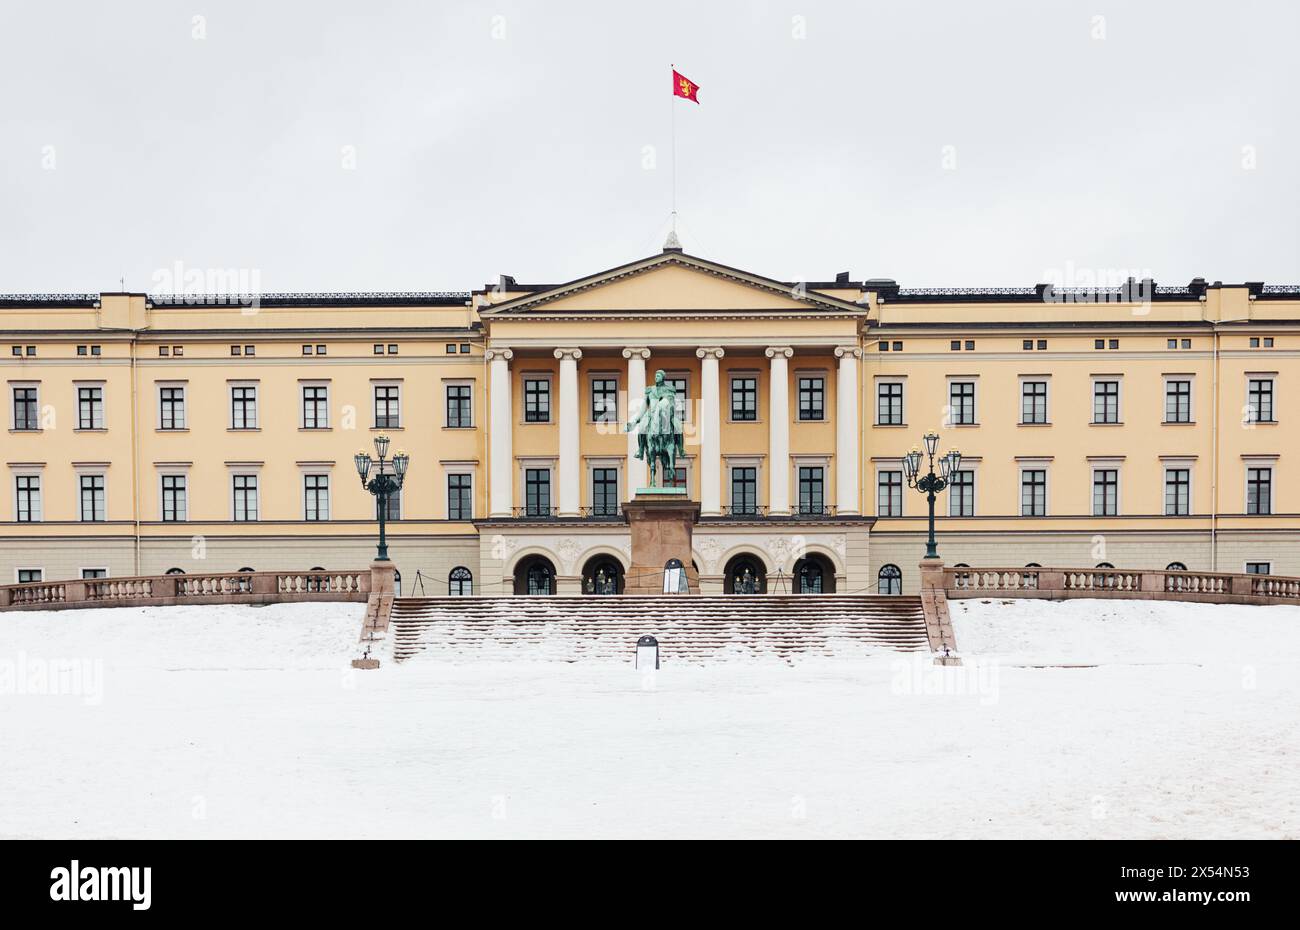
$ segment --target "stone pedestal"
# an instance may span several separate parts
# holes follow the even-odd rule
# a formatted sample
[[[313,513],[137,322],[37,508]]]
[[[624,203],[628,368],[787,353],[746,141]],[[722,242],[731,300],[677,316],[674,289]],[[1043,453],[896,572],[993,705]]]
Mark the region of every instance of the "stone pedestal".
[[[679,559],[686,573],[691,592],[699,592],[699,577],[692,567],[692,532],[700,512],[700,504],[689,499],[684,492],[677,489],[648,488],[638,490],[635,496],[624,508],[628,518],[631,540],[631,567],[626,576],[625,594],[663,594],[663,571],[670,559]]]

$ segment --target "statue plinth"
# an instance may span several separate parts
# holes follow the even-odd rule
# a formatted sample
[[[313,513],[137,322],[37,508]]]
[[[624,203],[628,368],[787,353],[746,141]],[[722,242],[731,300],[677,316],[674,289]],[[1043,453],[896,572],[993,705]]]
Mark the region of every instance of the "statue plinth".
[[[698,591],[698,575],[692,566],[692,532],[700,512],[700,504],[689,499],[684,488],[640,488],[633,499],[623,506],[630,526],[631,544],[631,566],[626,576],[625,594],[663,594],[664,567],[674,558],[680,560],[692,591]]]

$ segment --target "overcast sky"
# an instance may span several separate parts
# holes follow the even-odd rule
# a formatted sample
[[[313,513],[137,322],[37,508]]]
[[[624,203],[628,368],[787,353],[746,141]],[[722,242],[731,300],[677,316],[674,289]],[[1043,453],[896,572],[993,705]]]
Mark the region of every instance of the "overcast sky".
[[[1137,270],[1171,285],[1201,274],[1212,280],[1300,282],[1300,65],[1295,50],[1300,4],[1289,2],[873,2],[446,2],[42,2],[1,7],[0,292],[110,290],[150,290],[158,268],[254,270],[263,291],[469,289],[505,273],[530,282],[560,282],[659,251],[670,214],[670,114],[676,109],[680,235],[689,252],[785,280],[823,280],[842,270],[919,285],[1020,285]],[[701,86],[700,106],[670,97],[670,61]]]

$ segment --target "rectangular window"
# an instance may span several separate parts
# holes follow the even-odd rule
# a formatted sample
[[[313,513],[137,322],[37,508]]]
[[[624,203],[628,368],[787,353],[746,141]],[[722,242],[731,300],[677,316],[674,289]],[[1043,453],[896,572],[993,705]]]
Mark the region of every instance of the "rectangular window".
[[[81,475],[79,479],[80,493],[80,520],[90,522],[101,522],[106,519],[105,508],[105,479],[103,475]]]
[[[1021,516],[1046,516],[1046,469],[1026,469],[1021,471]]]
[[[258,520],[258,477],[254,475],[232,475],[233,499],[233,520],[242,522]]]
[[[524,419],[526,423],[550,423],[550,413],[551,385],[549,379],[524,379]]]
[[[731,499],[730,510],[731,514],[752,515],[757,513],[757,468],[753,466],[733,466],[731,470]]]
[[[612,516],[617,515],[619,509],[618,490],[618,473],[616,468],[593,468],[592,473],[592,516]]]
[[[1119,382],[1111,380],[1093,382],[1094,406],[1094,423],[1103,424],[1115,424],[1119,422]]]
[[[1191,382],[1187,380],[1167,380],[1165,386],[1166,390],[1165,401],[1165,423],[1191,423]]]
[[[675,393],[675,404],[677,416],[684,424],[687,420],[688,400],[688,380],[683,377],[665,377],[665,384],[672,387]]]
[[[1249,467],[1247,471],[1247,514],[1256,515],[1272,514],[1272,497],[1271,493],[1272,477],[1272,467]]]
[[[15,478],[16,486],[16,521],[21,522],[41,522],[42,516],[40,477],[35,475],[20,475]]]
[[[676,469],[673,477],[670,481],[666,483],[666,486],[676,488],[687,489],[689,484],[686,464],[679,464]]]
[[[1048,420],[1047,399],[1047,381],[1025,381],[1021,383],[1022,393],[1022,416],[1021,423],[1028,424],[1046,424]]]
[[[187,520],[187,480],[185,475],[162,475],[161,480],[162,506],[162,521],[167,522],[183,522]]]
[[[749,376],[744,377],[732,377],[731,382],[731,420],[736,421],[756,421],[758,417],[757,402],[757,378]]]
[[[93,580],[107,578],[108,574],[107,569],[101,568],[83,568],[80,572],[80,576],[82,580]]]
[[[614,378],[596,378],[591,380],[591,420],[596,423],[618,423],[618,381]]]
[[[14,431],[34,431],[39,429],[38,410],[38,389],[34,387],[14,387],[13,395]]]
[[[526,468],[525,473],[525,515],[530,516],[549,516],[551,512],[551,471],[546,468]]]
[[[43,569],[19,568],[17,571],[17,583],[21,584],[36,583],[43,581]]]
[[[1273,378],[1251,378],[1248,383],[1248,401],[1247,422],[1274,423],[1274,407],[1273,403],[1274,389]]]
[[[308,521],[325,521],[330,520],[329,476],[324,474],[310,474],[304,476],[304,519]]]
[[[956,517],[969,517],[974,516],[974,474],[973,470],[963,469],[952,473],[949,489],[949,515]]]
[[[1271,574],[1271,562],[1260,562],[1249,562],[1245,563],[1245,574],[1266,575]]]
[[[400,418],[400,388],[396,385],[374,385],[374,418],[375,428],[397,428],[401,427]]]
[[[302,389],[302,405],[303,409],[302,420],[304,429],[329,429],[328,402],[328,387],[318,385],[304,385]]]
[[[448,499],[448,520],[468,520],[473,518],[472,489],[472,478],[470,474],[457,473],[447,475]]]
[[[821,377],[799,377],[798,382],[798,420],[803,421],[823,421],[825,417],[825,380]]]
[[[1165,472],[1165,514],[1173,516],[1183,516],[1190,514],[1190,469],[1184,468],[1168,468]]]
[[[824,468],[819,466],[800,466],[798,470],[799,513],[805,515],[821,515],[826,513],[824,494]]]
[[[104,428],[103,387],[78,387],[78,428],[82,430],[98,430]]]
[[[953,425],[975,425],[975,382],[963,381],[950,382],[950,409],[951,421]]]
[[[896,425],[903,425],[903,384],[896,382],[882,382],[877,384],[878,400],[878,406],[877,425],[891,426]]]
[[[185,389],[181,387],[159,387],[160,418],[160,429],[167,430],[185,430],[186,425]]]
[[[1118,469],[1093,469],[1093,516],[1115,516],[1118,512]]]
[[[467,428],[472,427],[472,404],[471,385],[447,385],[446,390],[446,404],[447,424],[448,428]]]
[[[893,517],[902,516],[902,506],[903,472],[899,470],[886,470],[878,472],[878,489],[877,516],[884,517]]]
[[[384,519],[390,522],[401,520],[401,491],[400,489],[390,494],[385,497]],[[380,505],[379,498],[375,498],[376,510],[376,519],[378,519],[380,514]]]
[[[236,386],[231,388],[231,403],[232,407],[231,422],[231,428],[236,430],[249,429],[256,429],[258,425],[257,408],[257,388],[253,386]]]

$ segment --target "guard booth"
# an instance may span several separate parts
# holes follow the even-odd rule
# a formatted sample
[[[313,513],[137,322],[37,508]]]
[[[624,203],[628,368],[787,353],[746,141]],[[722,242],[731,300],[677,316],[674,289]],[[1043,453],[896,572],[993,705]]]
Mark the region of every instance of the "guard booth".
[[[666,563],[664,571],[663,588],[663,594],[689,594],[689,583],[685,569],[680,559],[672,558]]]
[[[636,649],[635,668],[644,670],[659,669],[659,649],[657,639],[651,635],[643,635],[638,640]]]

